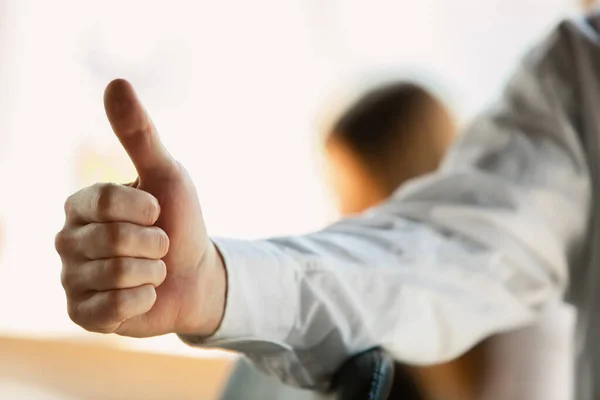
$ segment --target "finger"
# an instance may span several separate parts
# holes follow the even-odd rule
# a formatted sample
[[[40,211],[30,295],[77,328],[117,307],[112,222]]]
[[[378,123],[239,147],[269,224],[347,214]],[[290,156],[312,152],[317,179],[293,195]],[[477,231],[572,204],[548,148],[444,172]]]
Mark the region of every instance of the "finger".
[[[62,242],[58,243],[57,248],[60,254],[74,254],[89,260],[118,257],[127,257],[153,259],[161,259],[167,254],[169,246],[169,238],[163,230],[157,227],[145,227],[123,222],[113,223],[93,223],[65,232],[61,238]]]
[[[77,324],[90,331],[104,333],[111,333],[117,330],[122,323],[127,320],[147,313],[153,306],[156,300],[156,292],[154,287],[150,285],[144,285],[135,288],[121,289],[101,292],[97,292],[82,301],[69,303],[68,310],[70,318]]]
[[[153,124],[137,97],[133,88],[130,83],[122,79],[118,79],[111,82],[105,90],[104,101],[106,113],[114,132],[127,152],[136,169],[142,181],[145,177],[168,177],[176,173],[176,163],[163,145]]]
[[[67,268],[63,269],[62,279],[65,290],[69,293],[84,293],[90,291],[104,291],[118,289],[132,288],[144,285],[151,285],[156,288],[165,280],[167,272],[165,263],[161,260],[154,260],[125,257],[118,257],[96,260],[92,260],[72,268]]]
[[[65,215],[68,223],[110,222],[126,222],[146,226],[152,226],[158,218],[160,213],[159,201],[153,196],[145,191],[122,185],[107,183],[100,183],[82,189],[69,197],[65,204]]]

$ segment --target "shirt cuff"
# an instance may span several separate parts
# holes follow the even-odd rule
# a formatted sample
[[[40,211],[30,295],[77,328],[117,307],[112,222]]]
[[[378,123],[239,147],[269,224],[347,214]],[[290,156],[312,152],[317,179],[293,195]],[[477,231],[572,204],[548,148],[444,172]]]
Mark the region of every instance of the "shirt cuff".
[[[190,345],[206,347],[216,347],[237,350],[238,344],[253,342],[266,342],[287,348],[285,341],[294,325],[296,317],[295,313],[299,310],[300,291],[301,263],[292,255],[285,252],[275,244],[266,240],[254,241],[247,241],[231,239],[212,238],[223,258],[227,275],[227,291],[225,313],[220,326],[216,332],[208,338],[195,335],[179,335],[180,339]]]

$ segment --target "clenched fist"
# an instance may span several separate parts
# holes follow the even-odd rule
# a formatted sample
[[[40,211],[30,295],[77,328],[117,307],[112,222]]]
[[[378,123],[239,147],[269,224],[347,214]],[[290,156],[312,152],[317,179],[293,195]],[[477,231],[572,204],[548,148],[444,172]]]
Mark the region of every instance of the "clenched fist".
[[[138,178],[133,184],[97,184],[83,189],[69,197],[65,204],[66,221],[62,230],[57,234],[55,244],[62,261],[62,281],[67,297],[69,315],[74,322],[90,331],[138,337],[146,337],[169,333],[209,335],[217,329],[224,312],[226,282],[223,261],[207,235],[195,187],[186,171],[165,149],[150,119],[138,100],[130,84],[123,80],[115,80],[106,87],[104,102],[107,116],[117,137],[127,152],[138,173]]]

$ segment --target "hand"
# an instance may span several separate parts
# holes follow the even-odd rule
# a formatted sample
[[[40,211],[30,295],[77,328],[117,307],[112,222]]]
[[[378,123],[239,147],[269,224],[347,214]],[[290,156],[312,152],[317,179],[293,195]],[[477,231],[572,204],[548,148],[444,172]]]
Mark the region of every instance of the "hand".
[[[62,283],[67,295],[68,313],[73,321],[89,331],[139,337],[146,337],[169,333],[209,335],[217,329],[224,312],[226,282],[223,261],[207,235],[195,187],[186,171],[165,149],[150,119],[138,100],[130,84],[123,80],[115,80],[106,87],[104,99],[106,113],[115,134],[127,152],[138,173],[138,179],[129,185],[97,184],[83,189],[69,197],[65,204],[66,221],[62,230],[57,234],[55,244],[62,261]]]

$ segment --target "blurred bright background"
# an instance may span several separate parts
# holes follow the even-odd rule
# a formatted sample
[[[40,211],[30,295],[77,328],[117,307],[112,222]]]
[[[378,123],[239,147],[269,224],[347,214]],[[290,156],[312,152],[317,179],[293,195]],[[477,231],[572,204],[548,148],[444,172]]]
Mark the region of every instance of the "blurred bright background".
[[[146,353],[157,352],[200,358],[224,357],[224,353],[188,349],[172,337],[138,340],[128,340],[85,333],[69,321],[59,277],[61,263],[53,248],[53,237],[63,224],[62,204],[69,193],[97,181],[133,181],[135,174],[105,119],[102,101],[103,88],[115,76],[131,80],[151,114],[168,148],[188,168],[195,180],[211,235],[247,238],[299,233],[317,229],[336,218],[319,170],[318,116],[333,94],[384,75],[425,77],[450,105],[463,124],[494,98],[521,54],[561,18],[581,7],[581,0],[315,0],[132,1],[0,0],[0,180],[0,335],[16,338],[101,341]]]

